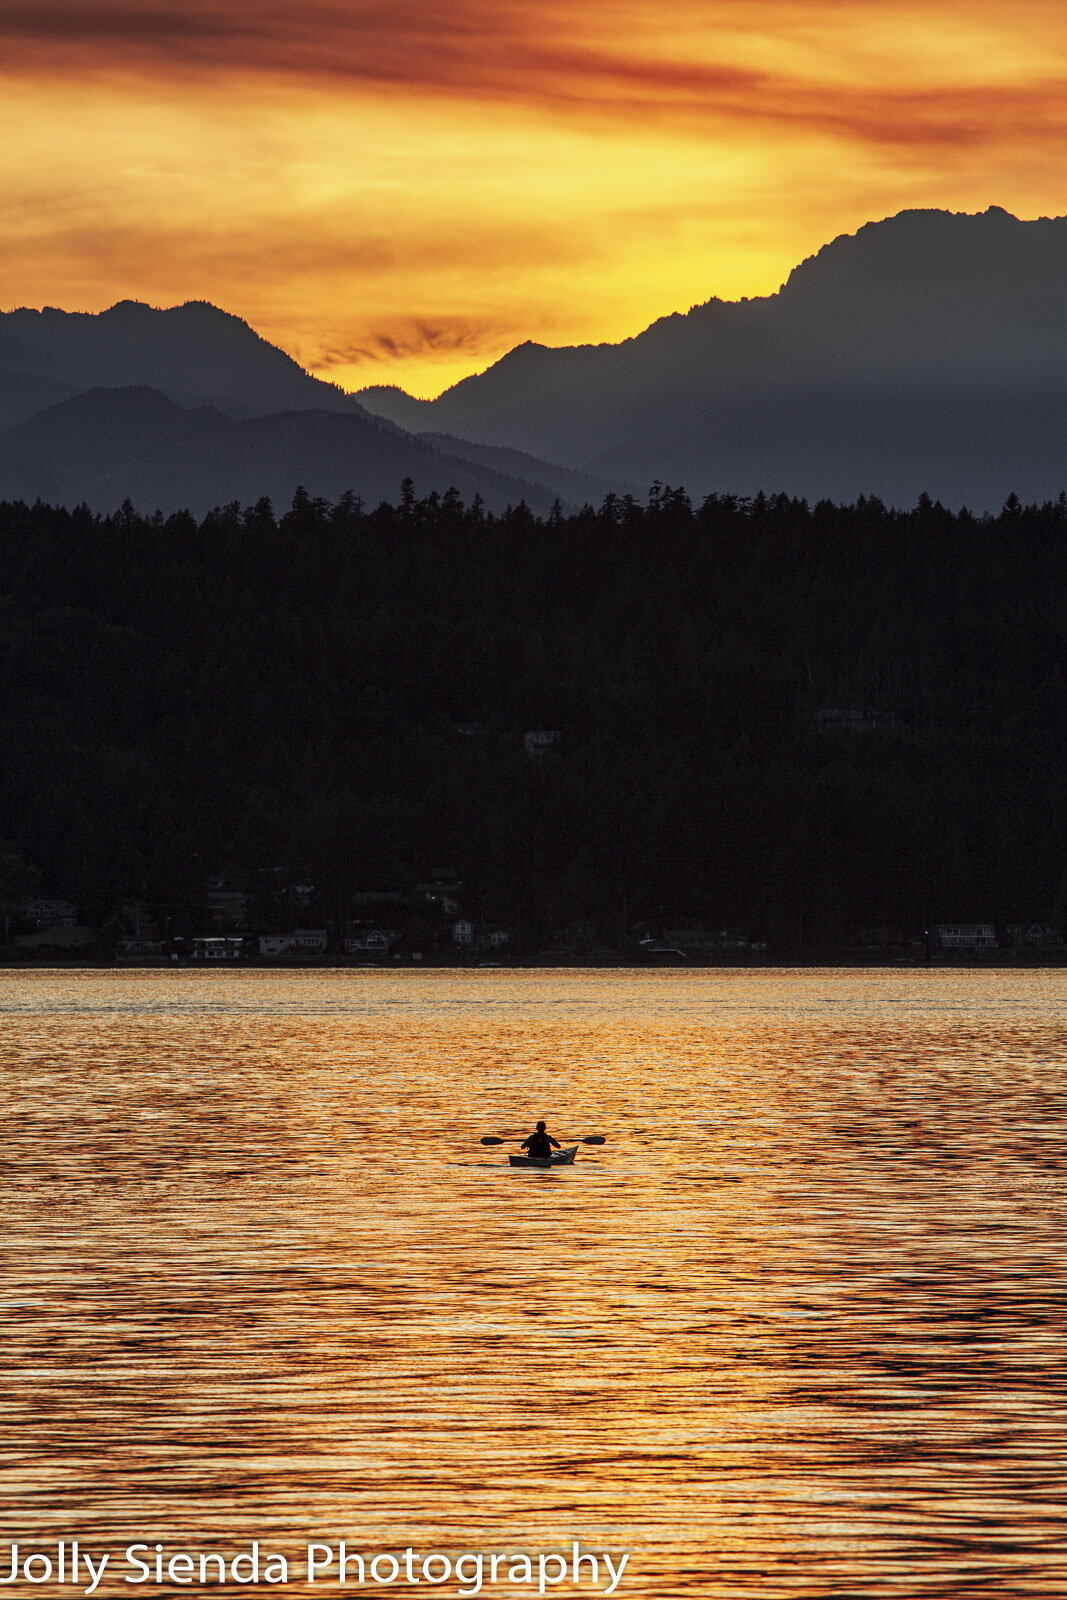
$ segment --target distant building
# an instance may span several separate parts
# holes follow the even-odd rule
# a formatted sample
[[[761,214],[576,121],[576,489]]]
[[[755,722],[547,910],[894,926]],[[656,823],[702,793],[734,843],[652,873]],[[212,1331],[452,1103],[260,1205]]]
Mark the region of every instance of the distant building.
[[[243,953],[244,939],[239,936],[205,936],[192,939],[192,957],[194,961],[215,963],[220,962],[237,962]]]
[[[527,755],[533,759],[543,758],[557,751],[562,739],[562,733],[558,730],[532,730],[526,732],[523,737],[523,744]]]
[[[894,713],[867,705],[853,704],[819,705],[815,711],[816,726],[823,729],[833,729],[854,733],[864,733],[878,730],[887,731],[898,729],[904,725]]]
[[[381,957],[387,955],[400,936],[397,931],[376,926],[357,924],[349,924],[345,931],[344,950],[346,955]]]
[[[293,953],[302,956],[317,956],[326,954],[328,947],[328,937],[326,929],[295,929],[293,936]]]
[[[460,911],[461,905],[458,895],[462,887],[462,880],[456,870],[450,866],[432,868],[429,880],[415,884],[415,893],[422,896],[425,901],[434,906],[435,910],[446,915],[454,915]]]
[[[294,938],[292,934],[273,933],[259,936],[259,952],[261,956],[270,959],[278,959],[289,955],[293,950]]]
[[[425,901],[436,912],[444,916],[454,916],[462,910],[462,901],[450,895],[427,891],[424,896]]]
[[[454,945],[463,949],[499,950],[511,942],[511,931],[499,925],[475,923],[468,918],[458,920],[452,924],[451,935]]]
[[[25,919],[37,928],[72,928],[77,926],[77,908],[67,900],[60,898],[40,897],[28,903],[25,909]]]
[[[1013,949],[1058,949],[1063,947],[1063,929],[1035,923],[1016,923],[1008,924],[1006,930],[1007,941]]]
[[[997,939],[995,927],[993,923],[958,924],[936,924],[930,930],[930,941],[934,949],[971,951],[992,950],[997,949]]]
[[[118,939],[116,947],[116,959],[121,962],[137,963],[158,962],[164,960],[164,946],[162,940],[134,935]]]

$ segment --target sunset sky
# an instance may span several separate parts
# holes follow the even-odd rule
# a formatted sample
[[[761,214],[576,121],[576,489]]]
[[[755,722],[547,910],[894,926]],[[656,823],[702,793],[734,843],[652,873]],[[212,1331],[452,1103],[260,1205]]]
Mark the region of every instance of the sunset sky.
[[[715,294],[728,298],[773,292],[795,264],[836,234],[912,205],[974,211],[995,203],[1026,217],[1067,213],[1067,9],[1060,0],[931,0],[854,5],[837,0],[611,0],[108,0],[0,0],[0,213],[4,251],[3,310],[22,305],[97,310],[125,297],[166,305],[204,298],[240,315],[312,370],[347,387],[391,381],[428,396],[530,337],[551,344],[617,339]]]

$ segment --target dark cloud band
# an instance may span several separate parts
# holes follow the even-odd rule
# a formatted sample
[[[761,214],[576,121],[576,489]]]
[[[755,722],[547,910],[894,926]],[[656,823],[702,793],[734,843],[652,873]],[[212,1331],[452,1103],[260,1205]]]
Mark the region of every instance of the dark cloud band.
[[[737,65],[726,48],[721,59],[673,59],[663,39],[651,44],[647,14],[602,0],[564,7],[556,0],[378,0],[378,4],[349,0],[181,0],[99,4],[81,0],[0,0],[0,70],[53,76],[79,71],[134,72],[154,78],[269,75],[345,86],[444,94],[469,100],[497,100],[606,121],[673,122],[707,130],[744,124],[793,129],[903,147],[977,145],[1061,132],[1066,119],[1064,85],[1055,70],[1041,83],[996,82],[996,62],[990,64],[991,83],[963,87],[950,81],[921,90],[891,74],[880,88],[851,84],[839,74],[825,84],[797,74],[788,43],[797,28],[820,31],[824,45],[851,15],[841,0],[770,0],[755,10],[756,24],[764,40],[782,44],[761,71]],[[741,27],[753,31],[753,7],[738,0],[674,0],[671,22],[699,28],[712,49],[719,25],[725,38]],[[906,8],[904,0],[885,0],[875,9],[885,21]]]

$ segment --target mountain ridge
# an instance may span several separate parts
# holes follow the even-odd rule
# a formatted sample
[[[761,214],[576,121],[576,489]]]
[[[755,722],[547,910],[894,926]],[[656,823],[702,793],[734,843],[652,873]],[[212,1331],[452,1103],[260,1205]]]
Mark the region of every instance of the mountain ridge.
[[[24,418],[15,414],[11,380],[16,375],[63,385],[74,392],[146,384],[189,406],[211,404],[233,415],[266,415],[289,407],[365,411],[358,399],[307,372],[288,354],[261,337],[246,321],[205,301],[194,300],[163,309],[127,298],[98,313],[66,311],[51,307],[0,312],[0,414],[10,425]]]
[[[293,491],[279,477],[283,461],[312,494],[396,495],[401,477],[414,477],[421,493],[446,490],[449,463],[466,486],[495,507],[521,496],[537,508],[628,492],[657,480],[685,486],[691,494],[777,492],[847,502],[864,493],[904,506],[925,492],[949,505],[994,508],[1013,491],[1026,500],[1054,498],[1067,479],[1067,217],[1021,221],[999,206],[977,214],[914,208],[837,236],[794,267],[775,294],[732,301],[715,298],[661,317],[621,342],[552,347],[528,340],[429,401],[380,385],[349,394],[315,377],[232,313],[197,299],[164,310],[127,298],[98,313],[26,308],[0,313],[0,493],[82,496],[107,510],[100,497],[178,497],[191,508],[245,495],[257,470],[265,480],[251,497]],[[130,396],[138,388],[159,395],[183,414],[170,413],[149,397],[143,416]],[[322,419],[347,418],[347,431]]]
[[[913,209],[838,236],[796,265],[775,294],[732,302],[715,298],[662,318],[617,344],[546,347],[528,342],[419,407],[420,427],[555,459],[574,470],[685,483],[690,492],[779,490],[846,501],[864,492],[909,505],[924,491],[953,504],[999,505],[1013,489],[1028,499],[1057,494],[1067,478],[1055,438],[1067,403],[1067,217],[1021,221],[999,206],[977,214]],[[358,396],[383,415],[411,412],[407,397],[372,389]]]
[[[235,500],[249,505],[264,497],[285,505],[300,484],[317,496],[337,500],[350,489],[370,504],[397,498],[404,478],[411,478],[419,495],[456,488],[468,503],[478,494],[489,509],[499,511],[525,500],[537,513],[547,513],[557,497],[569,505],[591,481],[517,453],[473,445],[474,459],[464,457],[462,440],[417,438],[358,407],[351,412],[304,409],[236,419],[213,407],[184,408],[156,389],[144,385],[88,390],[49,407],[0,434],[0,498],[80,505],[107,512],[128,499],[141,509],[189,509],[199,515]]]

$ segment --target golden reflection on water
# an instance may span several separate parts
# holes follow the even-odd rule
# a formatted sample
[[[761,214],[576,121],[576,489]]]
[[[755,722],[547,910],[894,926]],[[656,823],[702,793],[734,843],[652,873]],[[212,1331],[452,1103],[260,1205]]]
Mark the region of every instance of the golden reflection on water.
[[[61,1537],[116,1554],[132,1542],[235,1553],[253,1540],[293,1556],[315,1538],[368,1551],[537,1551],[570,1546],[631,1552],[618,1594],[643,1598],[1062,1595],[1067,1587],[1064,1174],[1067,1121],[1067,974],[951,971],[501,972],[0,972],[0,1060],[3,1064],[3,1419],[0,1431],[0,1577],[13,1539],[44,1550]],[[525,1132],[542,1113],[559,1138],[607,1133],[566,1172],[513,1171],[480,1134]],[[113,1577],[97,1595],[149,1593]],[[337,1592],[293,1578],[283,1595]],[[81,1593],[15,1584],[5,1594]],[[497,1583],[495,1598],[536,1592]]]

